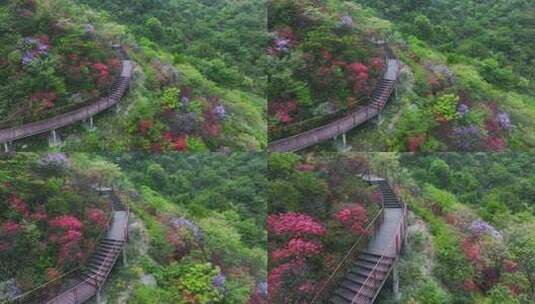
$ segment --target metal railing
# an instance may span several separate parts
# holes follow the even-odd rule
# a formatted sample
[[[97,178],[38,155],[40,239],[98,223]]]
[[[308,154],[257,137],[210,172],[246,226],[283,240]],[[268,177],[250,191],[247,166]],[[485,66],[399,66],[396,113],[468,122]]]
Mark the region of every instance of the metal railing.
[[[399,199],[395,190],[391,185],[389,178],[385,175],[385,180],[396,196],[402,207],[402,211],[399,224],[395,233],[391,239],[389,246],[383,250],[378,261],[376,263],[361,286],[359,290],[352,300],[350,304],[366,304],[370,303],[369,299],[371,296],[372,300],[371,303],[373,303],[382,287],[397,263],[406,236],[407,224],[406,220],[407,210],[405,203]],[[393,260],[389,267],[387,273],[379,269],[380,264],[385,265],[385,259],[393,259]],[[378,279],[379,271],[382,277]]]
[[[53,300],[58,298],[67,293],[72,292],[76,304],[80,300],[85,301],[85,299],[78,298],[77,288],[91,280],[90,278],[86,278],[72,287],[62,288],[63,283],[69,278],[78,279],[83,275],[84,266],[79,266],[31,290],[20,295],[15,298],[3,303],[8,304],[30,304],[48,302],[50,297]],[[109,258],[115,256],[113,262],[107,271],[103,282],[105,282],[115,263],[118,257],[117,253],[121,251],[125,245],[128,235],[128,221],[130,213],[128,205],[124,205],[120,199],[118,194],[113,189],[112,194],[112,200],[118,199],[127,213],[127,219],[123,228],[124,240],[122,247],[113,250],[113,255],[108,253],[103,264],[100,265],[99,270],[107,262]],[[111,207],[111,213],[106,224],[106,229],[101,232],[97,238],[99,244],[103,239],[105,234],[107,234],[114,216],[114,204],[117,202],[112,202]],[[102,286],[95,276],[95,286],[99,291]]]
[[[385,76],[388,72],[388,60],[397,60],[395,75],[395,79],[387,88],[376,86],[373,95],[380,93],[379,98],[371,104],[353,111],[346,116],[324,125],[307,131],[270,142],[267,149],[271,152],[293,152],[304,149],[349,131],[355,127],[365,122],[378,115],[389,99],[395,87],[401,71],[399,60],[386,42],[385,45],[385,57],[386,69],[383,71],[381,80],[386,80]]]
[[[38,121],[24,124],[19,126],[15,126],[3,129],[0,129],[0,143],[7,143],[19,139],[31,136],[49,131],[85,120],[96,114],[101,112],[109,108],[119,102],[120,98],[123,96],[127,89],[133,72],[133,65],[131,61],[127,60],[123,60],[121,73],[116,82],[112,87],[110,95],[101,98],[89,104],[71,111]]]
[[[352,264],[367,244],[370,238],[382,223],[384,219],[384,198],[381,192],[380,205],[380,209],[368,224],[366,228],[366,235],[361,235],[352,246],[337,265],[335,269],[317,291],[311,301],[312,304],[319,303],[324,303],[327,296],[332,289],[332,287],[337,285],[343,278],[347,272],[348,266]],[[370,176],[369,169],[361,176]]]

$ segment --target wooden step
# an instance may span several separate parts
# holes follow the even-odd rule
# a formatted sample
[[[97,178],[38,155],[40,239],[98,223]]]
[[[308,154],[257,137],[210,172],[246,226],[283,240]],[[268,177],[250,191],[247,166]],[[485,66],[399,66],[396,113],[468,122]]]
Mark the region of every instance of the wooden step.
[[[347,281],[343,281],[341,285],[342,287],[351,291],[356,295],[360,292],[361,295],[365,295],[370,297],[371,299],[375,294],[376,288],[374,287],[368,287],[360,288],[363,286],[359,284],[351,284],[351,283]]]
[[[345,277],[346,280],[352,281],[361,285],[365,285],[371,287],[375,286],[373,285],[379,280],[375,280],[373,277],[368,279],[366,276],[354,274],[355,273],[347,273]]]
[[[344,298],[340,296],[335,294],[330,299],[330,303],[333,304],[351,304],[351,301]]]
[[[355,266],[371,270],[375,269],[380,271],[383,272],[388,272],[389,270],[389,266],[388,264],[380,263],[374,263],[363,260],[362,260],[355,262]]]
[[[363,252],[359,258],[359,259],[364,256],[372,258],[381,259],[382,256],[372,252],[367,251],[363,251]],[[389,256],[385,256],[384,255],[383,260],[389,260],[393,261],[394,259],[394,257]]]
[[[365,276],[369,276],[371,271],[367,269],[361,268],[352,268],[350,271],[351,273],[358,274]],[[385,273],[381,271],[377,271],[375,274],[375,275],[374,279],[379,280],[380,280],[384,279],[386,275]]]
[[[334,294],[339,296],[342,298],[347,300],[351,302],[355,296],[356,294],[356,292],[354,292],[351,290],[344,287],[341,287],[335,290]],[[373,297],[370,297],[366,294],[360,294],[371,299]]]

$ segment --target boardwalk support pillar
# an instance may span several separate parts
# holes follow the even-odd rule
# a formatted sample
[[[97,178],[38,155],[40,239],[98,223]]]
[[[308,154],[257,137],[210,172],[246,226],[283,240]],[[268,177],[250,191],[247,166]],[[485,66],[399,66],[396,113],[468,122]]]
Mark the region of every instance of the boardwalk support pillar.
[[[97,291],[96,298],[97,304],[100,304],[101,302],[101,293],[100,286]]]
[[[94,128],[93,116],[90,116],[89,118],[90,126],[90,130],[93,130]]]
[[[393,284],[392,282],[394,298],[397,302],[398,301],[401,299],[401,294],[399,291],[399,271],[396,262],[396,264],[393,269]]]
[[[55,129],[54,128],[51,132],[51,141],[50,145],[53,146],[58,146],[59,144],[59,139],[57,133]]]
[[[13,143],[11,140],[10,142],[6,142],[4,143],[4,147],[5,153],[9,153],[14,151]]]

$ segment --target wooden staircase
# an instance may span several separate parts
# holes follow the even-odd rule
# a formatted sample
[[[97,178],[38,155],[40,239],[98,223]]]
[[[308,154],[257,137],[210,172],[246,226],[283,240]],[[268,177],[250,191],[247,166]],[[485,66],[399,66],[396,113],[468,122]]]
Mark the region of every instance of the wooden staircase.
[[[108,224],[108,228],[102,238],[100,239],[98,247],[87,264],[80,268],[75,269],[24,294],[7,303],[22,304],[81,304],[96,296],[98,301],[101,289],[104,285],[118,259],[124,252],[128,237],[128,230],[129,208],[121,202],[119,195],[111,190],[112,206],[112,212]]]
[[[402,208],[402,206],[392,189],[386,180],[381,180],[377,181],[373,181],[370,183],[377,185],[383,196],[384,203],[384,207],[387,208]]]
[[[379,110],[383,109],[394,88],[395,88],[396,80],[393,80],[382,78],[374,90],[371,97],[372,103],[371,101],[370,107]]]
[[[361,175],[364,180],[377,187],[381,194],[381,210],[371,221],[367,228],[368,234],[359,237],[334,270],[318,289],[311,302],[313,304],[372,304],[396,265],[405,238],[407,209],[404,203],[398,199],[388,180],[371,174],[367,172]]]
[[[316,128],[291,136],[273,141],[268,144],[268,152],[293,152],[301,150],[330,139],[345,133],[377,116],[385,107],[397,84],[401,69],[401,63],[394,55],[392,51],[387,47],[386,69],[382,78],[376,86],[372,94],[370,104],[354,111],[350,113],[346,116]]]
[[[101,242],[95,253],[87,265],[87,269],[83,271],[83,279],[87,279],[90,283],[94,283],[95,287],[102,285],[106,279],[108,271],[113,266],[125,244],[125,241],[121,240],[117,240],[105,238]]]
[[[339,289],[335,290],[334,294],[330,300],[330,303],[335,304],[362,303],[372,303],[378,291],[374,286],[380,286],[389,274],[393,266],[396,257],[389,257],[381,258],[381,255],[364,251],[348,272],[343,280]],[[354,298],[359,292],[363,286],[370,287],[362,291],[357,299]],[[375,268],[375,275],[371,275]]]

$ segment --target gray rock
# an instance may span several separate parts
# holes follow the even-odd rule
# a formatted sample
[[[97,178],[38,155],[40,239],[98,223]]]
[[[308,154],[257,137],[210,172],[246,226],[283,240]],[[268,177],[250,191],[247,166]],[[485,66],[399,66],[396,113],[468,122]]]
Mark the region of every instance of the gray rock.
[[[152,274],[145,274],[147,275],[143,275],[140,279],[141,283],[146,286],[152,287],[156,287],[157,286],[157,282],[155,278]]]

